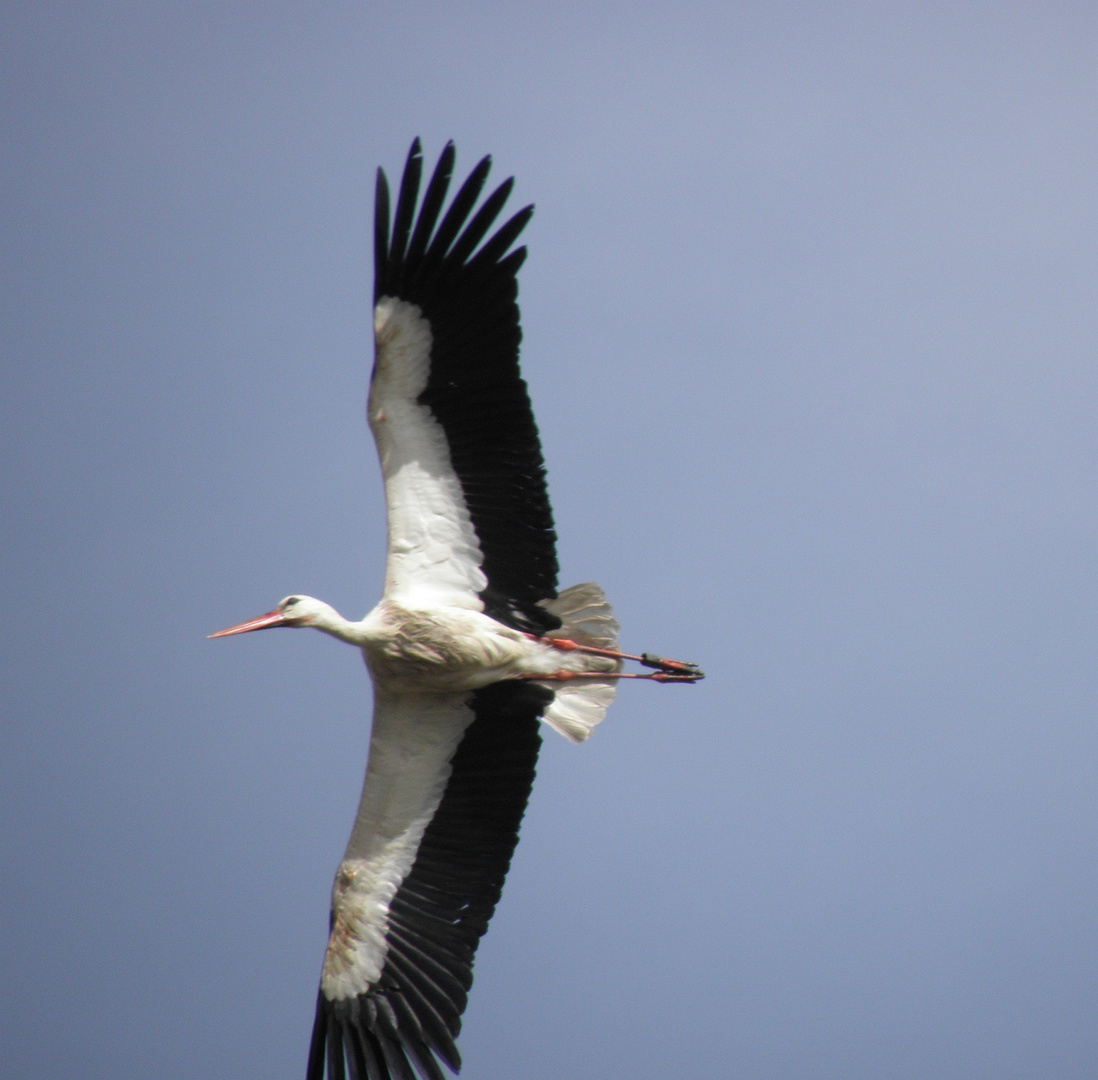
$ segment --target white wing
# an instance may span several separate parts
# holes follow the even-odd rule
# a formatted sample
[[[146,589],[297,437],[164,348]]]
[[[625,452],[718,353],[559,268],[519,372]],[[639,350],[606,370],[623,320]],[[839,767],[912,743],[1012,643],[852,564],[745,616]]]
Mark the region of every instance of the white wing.
[[[389,547],[384,595],[408,607],[458,606],[480,611],[518,630],[542,633],[558,625],[539,603],[555,595],[557,568],[554,533],[537,430],[518,362],[521,337],[516,274],[525,256],[525,248],[510,249],[533,213],[526,207],[490,233],[513,185],[506,180],[474,211],[489,170],[488,158],[479,162],[443,213],[454,161],[453,144],[446,146],[417,209],[422,157],[417,141],[410,152],[391,223],[387,183],[380,171],[375,224],[375,362],[367,414],[379,451],[387,495]]]
[[[475,714],[467,703],[469,694],[392,695],[375,689],[375,706],[367,770],[358,811],[344,857],[337,871],[332,896],[332,930],[322,972],[321,990],[332,1002],[364,994],[378,985],[389,948],[389,906],[415,861],[423,834],[438,808],[450,776],[452,755]]]
[[[374,308],[376,356],[368,407],[368,419],[377,444],[385,484],[388,513],[388,554],[384,595],[408,606],[453,605],[483,610],[478,595],[487,585],[482,555],[459,479],[452,466],[447,435],[428,407],[416,401],[426,387],[430,372],[432,338],[431,327],[416,304],[384,296]]]
[[[322,1080],[325,1060],[354,1062],[353,1075],[374,1080],[411,1077],[411,1060],[426,1079],[442,1080],[436,1057],[457,1071],[461,1061],[455,1044],[472,979],[473,956],[500,896],[533,780],[540,738],[539,721],[553,693],[529,681],[502,681],[468,695],[377,695],[367,774],[355,825],[333,887],[330,937],[323,967],[307,1077]]]

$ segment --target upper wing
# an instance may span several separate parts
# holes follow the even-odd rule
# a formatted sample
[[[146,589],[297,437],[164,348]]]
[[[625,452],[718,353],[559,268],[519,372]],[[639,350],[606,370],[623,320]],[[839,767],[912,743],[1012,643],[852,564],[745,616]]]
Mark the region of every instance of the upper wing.
[[[487,157],[476,166],[442,216],[455,156],[452,142],[444,150],[415,215],[423,161],[418,138],[409,152],[390,233],[389,191],[384,172],[378,172],[375,229],[375,360],[368,412],[385,479],[389,527],[385,596],[470,605],[515,628],[540,633],[559,625],[537,602],[555,596],[557,572],[555,538],[538,435],[518,361],[520,338],[516,274],[525,257],[525,247],[506,253],[531,216],[532,206],[519,211],[482,244],[510,193],[512,180],[506,181],[472,214],[491,165]]]
[[[345,1079],[345,1061],[353,1080],[413,1080],[412,1063],[426,1080],[443,1080],[437,1058],[456,1071],[461,1062],[455,1043],[472,978],[473,955],[500,895],[533,779],[540,739],[539,720],[553,693],[531,682],[506,681],[469,694],[377,696],[367,774],[354,828],[333,889],[330,938],[323,969],[306,1080],[322,1080],[326,1056],[331,1080]]]

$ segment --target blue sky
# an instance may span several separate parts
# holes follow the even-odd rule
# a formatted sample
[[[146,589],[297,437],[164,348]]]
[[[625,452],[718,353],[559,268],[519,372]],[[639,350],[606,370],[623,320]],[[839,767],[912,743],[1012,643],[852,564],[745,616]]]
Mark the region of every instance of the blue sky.
[[[358,796],[368,731],[369,680],[352,652],[318,635],[281,634],[208,642],[204,635],[304,591],[358,617],[379,592],[385,533],[380,485],[363,411],[369,364],[373,170],[397,173],[414,134],[432,160],[453,137],[462,171],[487,152],[517,183],[513,206],[536,203],[521,282],[525,363],[549,467],[564,582],[597,579],[616,603],[625,645],[700,661],[710,676],[697,687],[626,686],[592,742],[573,748],[550,732],[505,896],[480,951],[462,1042],[467,1080],[698,1076],[745,1080],[1090,1077],[1098,1070],[1096,675],[1098,12],[1090,4],[840,3],[21,4],[1,16],[2,483],[4,720],[0,724],[0,1047],[13,1077],[265,1077],[302,1074],[334,871]]]

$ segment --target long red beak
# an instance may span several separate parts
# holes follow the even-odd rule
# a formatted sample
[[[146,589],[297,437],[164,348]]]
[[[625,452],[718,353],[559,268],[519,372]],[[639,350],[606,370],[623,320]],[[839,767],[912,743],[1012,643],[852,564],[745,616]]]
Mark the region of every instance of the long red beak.
[[[277,609],[209,635],[208,638],[218,638],[263,629],[289,625],[282,610]]]

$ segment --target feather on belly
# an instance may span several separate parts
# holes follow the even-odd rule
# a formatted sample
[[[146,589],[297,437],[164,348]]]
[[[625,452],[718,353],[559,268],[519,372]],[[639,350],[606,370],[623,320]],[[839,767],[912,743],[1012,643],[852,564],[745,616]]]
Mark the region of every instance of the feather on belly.
[[[374,612],[379,624],[363,648],[365,660],[375,681],[389,689],[447,692],[465,689],[476,689],[506,677],[533,651],[534,643],[524,635],[478,612],[458,608],[426,610],[405,608],[390,601],[384,601]]]

